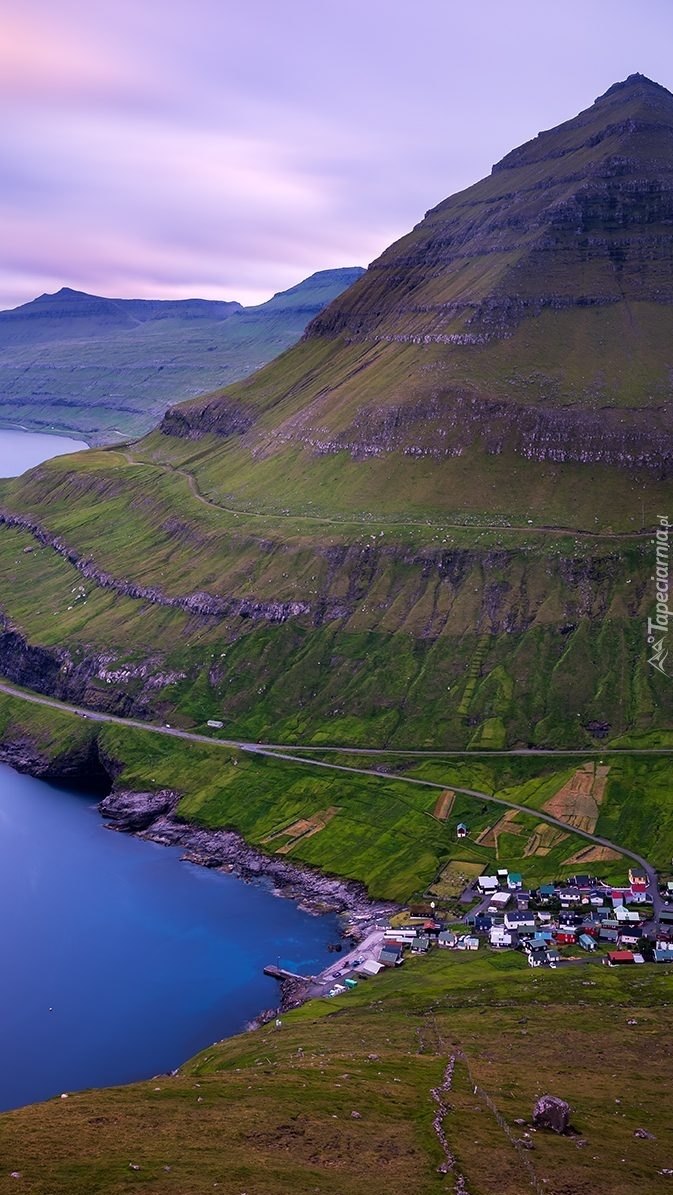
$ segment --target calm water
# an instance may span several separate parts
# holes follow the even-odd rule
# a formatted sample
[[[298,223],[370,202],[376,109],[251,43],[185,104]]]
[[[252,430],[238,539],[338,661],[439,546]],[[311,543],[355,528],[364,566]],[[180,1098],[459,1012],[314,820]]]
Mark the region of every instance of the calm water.
[[[0,428],[0,477],[9,477],[16,476],[28,469],[52,457],[74,452],[89,447],[86,443],[60,436],[6,429]]]
[[[336,917],[311,917],[267,889],[179,861],[179,849],[166,848],[106,830],[92,799],[57,788],[0,765],[0,1094],[0,1110],[83,1087],[123,1083],[169,1070],[212,1042],[242,1029],[257,1011],[277,1003],[277,983],[261,974],[265,963],[276,962],[302,973],[314,973],[330,962],[327,944],[338,932]]]
[[[180,852],[106,830],[93,800],[0,767],[0,1111],[87,1086],[123,1083],[169,1070],[212,1042],[240,1030],[259,1010],[277,1004],[277,984],[262,974],[263,965],[275,961],[301,973],[313,973],[331,962],[326,946],[339,933],[335,917],[314,918],[262,887],[178,861]],[[0,476],[13,476],[53,456],[87,447],[67,438],[0,429]]]

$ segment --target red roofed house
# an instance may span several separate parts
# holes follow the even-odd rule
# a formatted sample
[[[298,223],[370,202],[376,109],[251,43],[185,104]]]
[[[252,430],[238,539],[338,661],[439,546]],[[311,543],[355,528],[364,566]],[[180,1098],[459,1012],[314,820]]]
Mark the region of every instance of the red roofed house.
[[[634,955],[632,951],[622,950],[624,951],[612,951],[608,953],[607,959],[608,965],[616,965],[630,963],[634,963]]]

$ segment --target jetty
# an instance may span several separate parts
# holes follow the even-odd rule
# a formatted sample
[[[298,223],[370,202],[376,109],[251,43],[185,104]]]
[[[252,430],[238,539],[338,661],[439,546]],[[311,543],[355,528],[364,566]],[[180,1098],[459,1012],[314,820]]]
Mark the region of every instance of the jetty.
[[[311,982],[313,977],[300,975],[280,967],[274,964],[270,964],[263,968],[263,973],[272,977],[280,981],[291,979],[298,980],[305,982]]]

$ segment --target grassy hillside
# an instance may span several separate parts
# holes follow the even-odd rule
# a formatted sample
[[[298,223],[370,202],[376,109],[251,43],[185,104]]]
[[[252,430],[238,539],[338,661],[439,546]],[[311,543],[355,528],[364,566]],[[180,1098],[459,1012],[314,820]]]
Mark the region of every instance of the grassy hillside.
[[[236,751],[225,745],[187,743],[169,735],[115,724],[101,725],[0,694],[0,737],[14,760],[29,745],[34,770],[43,775],[78,775],[81,781],[100,782],[101,759],[118,786],[141,792],[170,788],[181,795],[177,815],[201,827],[234,829],[264,853],[362,882],[372,897],[402,901],[435,899],[451,908],[458,893],[451,885],[452,876],[505,867],[521,872],[530,885],[589,869],[616,882],[623,880],[629,862],[614,854],[598,852],[571,828],[576,825],[647,857],[666,878],[672,874],[673,820],[670,799],[672,761],[667,757],[637,757],[612,753],[600,762],[596,756],[443,758],[418,760],[396,756],[353,756],[313,751],[316,759],[375,771],[375,775],[357,774]],[[589,773],[588,797],[579,803],[562,798],[571,780],[580,772]],[[517,813],[457,791],[463,787],[531,808],[531,814]],[[569,824],[567,833],[550,826],[537,813],[550,813]],[[468,837],[460,840],[455,832],[460,821],[468,824]],[[426,786],[404,783],[404,775],[431,783]]]
[[[0,608],[6,623],[0,646],[0,670],[15,680],[99,707],[198,726],[215,717],[231,735],[292,743],[434,748],[583,747],[636,734],[663,743],[673,717],[673,685],[648,665],[647,622],[655,603],[653,529],[672,504],[670,412],[669,190],[660,183],[673,135],[673,95],[638,75],[608,92],[589,110],[504,159],[489,178],[439,205],[312,323],[302,341],[247,381],[170,409],[159,430],[125,451],[101,451],[47,464],[0,488]]]
[[[453,1190],[461,1174],[471,1195],[519,1195],[530,1188],[556,1195],[603,1190],[615,1195],[651,1195],[668,1190],[670,1161],[666,1103],[661,1096],[670,1062],[667,1010],[673,991],[668,969],[581,967],[533,975],[518,955],[460,957],[439,952],[371,980],[337,1000],[312,1003],[284,1017],[281,1030],[270,1027],[217,1044],[181,1068],[179,1074],[121,1088],[73,1095],[0,1116],[0,1145],[4,1162],[0,1192],[21,1188],[37,1195],[116,1195],[140,1188],[162,1195],[182,1190],[198,1195],[215,1188],[227,1193],[360,1195],[364,1183],[374,1192]],[[571,1103],[573,1135],[565,1137],[531,1129],[534,1099],[549,1091]],[[446,1138],[443,1148],[432,1122],[437,1116]],[[452,1065],[450,1089],[440,1090]],[[643,1127],[651,1138],[634,1136]]]

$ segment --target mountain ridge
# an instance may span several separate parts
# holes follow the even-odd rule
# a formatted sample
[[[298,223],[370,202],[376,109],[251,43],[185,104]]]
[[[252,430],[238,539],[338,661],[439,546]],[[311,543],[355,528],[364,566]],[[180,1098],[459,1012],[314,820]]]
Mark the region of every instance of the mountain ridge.
[[[19,423],[31,430],[72,432],[93,443],[118,442],[123,436],[138,436],[156,425],[169,403],[246,375],[294,343],[312,315],[362,272],[360,267],[320,271],[260,305],[245,308],[237,303],[197,299],[175,300],[113,299],[65,288],[0,314],[0,422],[11,425]]]

